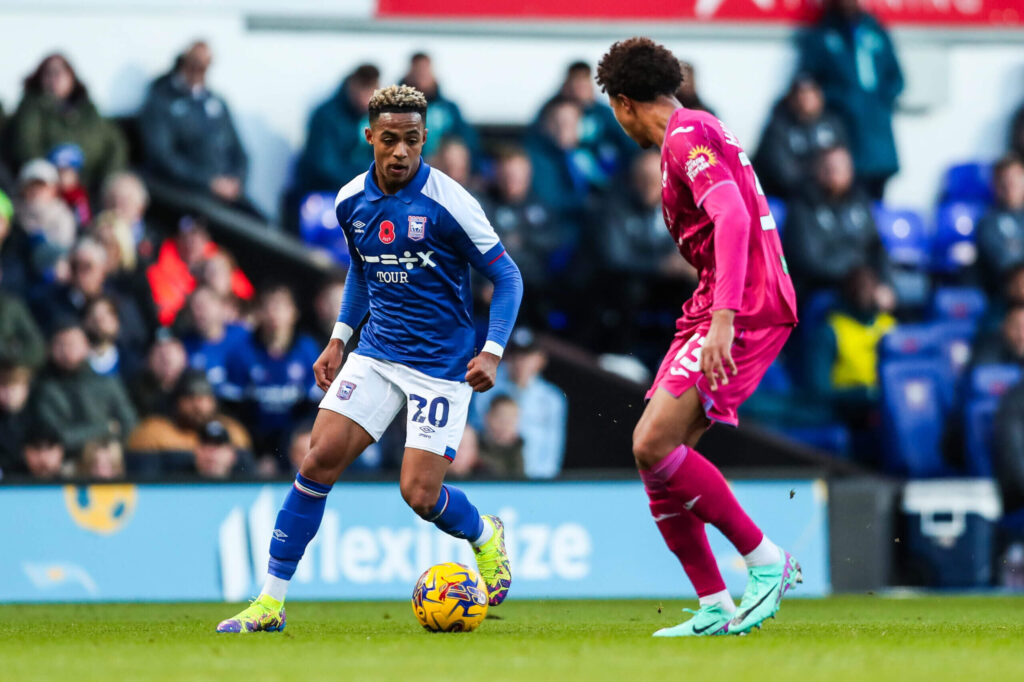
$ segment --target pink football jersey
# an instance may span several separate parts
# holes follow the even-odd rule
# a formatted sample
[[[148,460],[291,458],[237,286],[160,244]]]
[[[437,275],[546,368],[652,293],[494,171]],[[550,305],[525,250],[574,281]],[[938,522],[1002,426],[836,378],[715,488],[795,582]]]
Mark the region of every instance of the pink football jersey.
[[[663,213],[666,224],[684,258],[699,271],[699,283],[693,297],[683,305],[683,314],[676,326],[683,330],[710,319],[713,308],[716,277],[714,224],[701,205],[712,190],[726,183],[733,183],[737,186],[750,219],[747,269],[743,286],[742,303],[735,317],[735,326],[749,329],[797,323],[796,297],[783,253],[780,238],[763,192],[749,160],[736,137],[714,116],[705,112],[680,108],[670,118],[662,148]]]

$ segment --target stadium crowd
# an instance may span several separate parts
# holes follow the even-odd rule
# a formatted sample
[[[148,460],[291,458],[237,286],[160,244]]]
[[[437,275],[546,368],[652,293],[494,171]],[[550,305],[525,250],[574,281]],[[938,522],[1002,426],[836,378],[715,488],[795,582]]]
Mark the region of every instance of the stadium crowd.
[[[252,280],[214,239],[201,215],[186,215],[174,226],[147,223],[148,179],[167,181],[260,217],[246,193],[247,155],[225,99],[208,86],[212,46],[196,41],[150,87],[137,119],[141,166],[129,169],[129,146],[123,130],[100,114],[69,60],[55,52],[25,78],[22,98],[0,132],[0,469],[5,479],[193,475],[213,478],[280,475],[296,467],[308,442],[318,397],[310,367],[330,334],[344,287],[343,278],[325,282],[306,321],[287,283]],[[818,23],[799,34],[799,66],[788,89],[771,109],[753,161],[779,224],[802,309],[802,325],[748,408],[748,414],[803,441],[883,468],[889,402],[884,394],[885,339],[929,325],[942,315],[939,292],[981,297],[980,308],[954,296],[952,316],[964,321],[950,381],[966,382],[976,366],[1024,366],[1024,109],[1014,117],[1007,154],[979,184],[968,226],[948,267],[936,267],[934,253],[921,257],[905,243],[920,221],[878,203],[898,166],[892,119],[904,81],[889,35],[873,17],[836,0]],[[527,289],[519,326],[494,389],[474,402],[468,432],[451,471],[457,476],[554,477],[562,470],[568,404],[563,392],[544,378],[546,355],[533,333],[549,332],[598,354],[630,356],[649,371],[661,358],[680,304],[695,285],[695,272],[677,253],[661,217],[661,175],[658,151],[642,151],[624,135],[595,85],[590,63],[570,63],[561,86],[517,135],[491,139],[466,120],[438,81],[429,54],[416,53],[401,80],[427,94],[428,161],[473,191],[523,274]],[[369,97],[383,82],[375,64],[359,64],[312,113],[291,186],[282,189],[283,222],[314,249],[326,245],[302,226],[304,206],[322,193],[329,197],[372,162],[363,134]],[[994,419],[994,464],[1012,500],[1024,501],[1024,386],[1009,380]],[[370,471],[395,467],[402,440],[391,432],[355,466]],[[971,429],[955,427],[942,434],[946,465],[961,468]],[[683,63],[686,78],[677,96],[686,106],[707,109],[697,92],[693,66]],[[955,389],[946,416],[967,410]]]

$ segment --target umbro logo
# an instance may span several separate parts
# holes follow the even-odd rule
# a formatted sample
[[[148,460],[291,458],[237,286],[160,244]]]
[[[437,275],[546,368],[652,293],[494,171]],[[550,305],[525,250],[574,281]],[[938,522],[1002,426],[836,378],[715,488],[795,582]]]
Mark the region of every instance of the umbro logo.
[[[359,229],[365,227],[365,223],[361,221],[356,221],[352,224],[354,228]]]
[[[280,529],[275,529],[273,532],[273,538],[279,541],[283,541],[289,537],[285,532]]]

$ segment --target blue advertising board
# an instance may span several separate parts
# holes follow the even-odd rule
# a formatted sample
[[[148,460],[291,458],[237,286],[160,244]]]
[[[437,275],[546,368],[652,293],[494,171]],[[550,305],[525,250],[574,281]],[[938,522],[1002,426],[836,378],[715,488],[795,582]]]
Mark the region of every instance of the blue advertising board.
[[[240,600],[258,593],[266,568],[267,551],[276,513],[290,486],[276,484],[43,486],[0,488],[0,601],[53,601]],[[638,481],[535,483],[467,483],[462,486],[482,512],[499,514],[505,522],[513,565],[513,598],[685,597],[694,594],[676,559],[665,547],[649,514],[646,496]],[[419,574],[434,563],[453,560],[474,564],[468,543],[449,537],[422,520],[403,504],[396,483],[337,484],[329,497],[323,523],[300,566],[289,593],[289,599],[407,599]],[[822,480],[780,481],[735,481],[734,492],[751,515],[777,543],[792,551],[803,564],[805,582],[796,595],[820,596],[828,593],[827,488]],[[741,559],[729,543],[709,526],[711,542],[730,590],[739,596],[747,576]]]

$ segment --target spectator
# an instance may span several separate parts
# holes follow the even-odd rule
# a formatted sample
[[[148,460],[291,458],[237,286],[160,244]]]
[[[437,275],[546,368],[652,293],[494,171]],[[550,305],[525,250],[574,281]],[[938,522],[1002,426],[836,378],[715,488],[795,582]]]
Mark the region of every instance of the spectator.
[[[1020,383],[1002,396],[994,422],[994,461],[995,477],[1001,490],[1004,508],[1008,514],[1024,507],[1024,383]]]
[[[136,354],[141,353],[148,343],[150,334],[142,313],[132,299],[115,290],[108,280],[109,265],[107,251],[99,242],[90,237],[83,237],[75,246],[71,253],[70,278],[66,284],[55,284],[40,291],[32,302],[33,311],[38,321],[45,322],[60,318],[80,318],[89,302],[106,295],[113,299],[120,321],[120,340],[122,347]]]
[[[247,431],[239,422],[221,413],[211,385],[203,373],[195,370],[188,370],[182,374],[175,391],[175,411],[172,418],[159,415],[151,415],[143,420],[129,438],[128,447],[129,451],[145,453],[176,452],[194,452],[199,443],[201,429],[210,421],[217,420],[223,425],[235,447],[246,450],[251,449],[251,440]]]
[[[1024,303],[1015,303],[1009,307],[998,330],[981,335],[976,342],[972,355],[972,364],[976,366],[988,364],[1015,364],[1024,365]]]
[[[201,285],[193,293],[189,300],[188,310],[192,328],[182,338],[190,367],[204,372],[218,397],[239,400],[241,396],[231,389],[228,376],[229,360],[233,355],[241,352],[250,336],[249,331],[242,326],[228,322],[229,308],[224,298],[207,285]]]
[[[125,475],[125,465],[122,444],[115,438],[104,438],[86,443],[76,469],[76,475],[81,478],[85,478],[97,480],[116,480],[123,479]]]
[[[248,306],[235,293],[233,289],[234,274],[238,269],[238,265],[230,253],[222,250],[213,254],[203,263],[198,278],[202,286],[207,286],[220,296],[225,306],[225,318],[228,323],[249,326],[248,315]]]
[[[843,123],[837,116],[825,110],[824,95],[818,83],[809,74],[798,74],[794,79],[786,96],[776,104],[763,135],[753,163],[765,193],[788,200],[798,196],[803,189],[813,182],[815,159],[820,152],[838,146],[846,146],[848,141]]]
[[[345,289],[345,276],[331,276],[321,287],[314,300],[315,326],[309,329],[310,334],[316,341],[318,346],[323,347],[327,345],[336,323]],[[350,341],[350,347],[355,348]]]
[[[484,419],[484,431],[480,439],[478,457],[479,463],[477,470],[501,478],[518,478],[524,476],[524,465],[523,458],[524,442],[519,433],[519,407],[513,399],[506,395],[497,395],[491,401]]]
[[[869,197],[855,184],[850,154],[842,146],[822,151],[817,160],[814,185],[789,206],[784,241],[789,266],[798,293],[807,298],[813,291],[828,288],[837,288],[856,267],[865,266],[872,268],[880,281],[885,282],[889,277],[888,258],[874,222]],[[891,310],[895,303],[891,288],[880,283],[878,294],[882,309]]]
[[[451,137],[446,139],[436,146],[436,151],[430,159],[430,164],[433,168],[442,172],[450,177],[464,187],[471,187],[471,157],[469,147],[459,138]]]
[[[136,349],[127,347],[120,338],[120,320],[118,306],[114,299],[108,296],[100,296],[87,303],[83,311],[83,328],[88,338],[90,346],[89,364],[95,373],[102,376],[116,376],[126,379],[134,378],[140,363],[140,352]]]
[[[364,132],[368,125],[368,105],[373,92],[379,85],[379,70],[372,64],[362,64],[345,78],[334,95],[316,108],[309,121],[306,144],[298,161],[297,176],[297,202],[310,192],[324,192],[335,193],[356,176],[366,171],[373,159],[372,147],[367,143]]]
[[[89,234],[103,246],[107,255],[106,287],[120,298],[131,301],[138,312],[146,329],[153,329],[158,326],[157,313],[151,289],[144,270],[139,267],[138,253],[130,225],[113,210],[105,210],[94,218]]]
[[[876,292],[879,285],[876,273],[871,269],[860,265],[849,272],[843,282],[839,306],[829,313],[825,323],[816,332],[815,340],[807,350],[810,387],[818,399],[831,405],[836,415],[854,427],[864,427],[871,411],[876,407],[878,383],[877,364],[877,347],[883,336],[895,327],[896,319],[879,308]]]
[[[506,352],[506,359],[499,371],[495,386],[490,392],[476,395],[474,401],[475,423],[480,430],[493,397],[504,394],[510,397],[520,408],[520,433],[524,440],[523,455],[525,476],[532,478],[553,478],[560,474],[564,453],[567,413],[567,401],[563,392],[540,376],[547,362],[547,354],[537,343],[531,331],[524,327],[515,331]]]
[[[7,362],[12,362],[37,370],[45,359],[45,340],[24,303],[18,298],[0,290],[0,359]]]
[[[986,289],[991,296],[998,296],[1001,292],[1007,273],[1015,267],[1024,264],[1024,159],[1009,154],[994,165],[993,180],[996,199],[995,204],[977,224],[978,268]]]
[[[312,338],[297,333],[298,309],[290,289],[282,285],[272,285],[262,291],[257,313],[258,325],[250,340],[232,353],[228,361],[228,380],[231,396],[244,401],[259,455],[273,454],[283,461],[287,453],[288,437],[302,418],[313,412],[322,392],[317,387],[312,368],[321,350]]]
[[[153,177],[177,186],[205,192],[224,202],[249,211],[254,211],[245,196],[245,188],[248,160],[225,100],[207,88],[206,74],[212,62],[212,51],[205,42],[196,41],[178,58],[173,69],[153,82],[150,87],[139,118],[146,167]]]
[[[158,237],[145,221],[145,215],[149,205],[149,193],[140,177],[130,172],[120,172],[109,177],[103,188],[102,206],[105,211],[111,211],[129,226],[137,255],[143,264],[148,265],[155,259]]]
[[[549,287],[552,276],[552,259],[562,246],[574,236],[537,197],[532,188],[533,170],[530,158],[522,148],[509,147],[499,151],[495,164],[493,182],[481,203],[491,223],[523,274],[523,280],[528,289],[538,294]]]
[[[77,144],[60,144],[48,153],[47,160],[54,165],[58,172],[58,190],[59,196],[71,210],[79,226],[84,226],[91,222],[92,216],[88,194],[81,181],[81,173],[84,163],[84,158],[81,149]]]
[[[570,64],[558,94],[542,107],[542,113],[550,103],[561,98],[567,98],[577,103],[581,110],[580,147],[588,153],[590,160],[607,180],[623,169],[635,152],[636,147],[620,127],[611,110],[604,101],[598,99],[591,66],[588,62],[578,61]],[[538,115],[533,127],[542,127],[543,115]]]
[[[217,420],[211,420],[202,427],[195,450],[195,473],[200,477],[212,479],[226,479],[246,473],[248,468],[246,459],[242,458],[232,441],[231,437],[225,424]]]
[[[65,462],[66,450],[58,431],[48,427],[31,434],[24,443],[23,454],[22,471],[32,478],[38,480],[51,480],[68,477],[70,470],[70,463]]]
[[[21,199],[16,211],[18,221],[33,242],[58,254],[62,254],[68,250],[74,242],[77,230],[74,215],[59,196],[58,183],[58,171],[52,164],[43,159],[35,159],[24,165],[19,175],[19,184]],[[42,249],[38,246],[34,250],[37,255]]]
[[[0,474],[17,469],[22,456],[23,447],[29,432],[27,407],[33,371],[27,366],[6,359],[0,361]]]
[[[568,218],[578,220],[591,187],[587,155],[579,149],[581,112],[579,105],[567,98],[557,98],[548,103],[542,112],[539,130],[532,134],[527,141],[527,149],[533,168],[533,193],[543,204],[553,211]]]
[[[40,378],[31,399],[32,414],[36,422],[60,435],[63,444],[71,456],[77,456],[88,441],[109,436],[124,438],[135,426],[137,415],[119,378],[98,376],[89,365],[89,346],[85,333],[76,322],[58,322],[50,343],[50,366]]]
[[[30,258],[30,246],[28,237],[21,228],[13,223],[14,207],[8,195],[0,189],[0,285],[4,290],[17,295],[25,295],[28,289],[31,272],[29,264]]]
[[[181,342],[165,329],[161,329],[148,353],[145,367],[131,386],[131,395],[134,404],[143,417],[154,415],[172,416],[175,410],[175,391],[179,381],[187,366],[185,349]]]
[[[898,163],[892,123],[896,101],[904,86],[903,76],[889,34],[874,17],[862,10],[860,0],[827,0],[825,12],[819,22],[800,38],[799,71],[810,74],[822,87],[828,108],[837,113],[844,122],[850,138],[857,178],[873,199],[880,200],[883,196],[886,181],[898,171]]]
[[[108,175],[125,167],[127,160],[127,144],[122,133],[114,124],[102,118],[90,99],[86,88],[63,55],[52,54],[44,58],[33,74],[25,79],[23,97],[9,125],[6,135],[11,142],[12,162],[19,168],[31,160],[44,157],[57,146],[70,143],[78,146],[84,156],[81,171],[81,183],[91,192],[95,192]]]
[[[713,110],[704,103],[697,93],[697,89],[695,77],[695,69],[692,63],[682,60],[679,61],[683,78],[676,93],[677,100],[687,109],[705,111],[714,115]]]
[[[443,96],[433,69],[431,57],[424,53],[416,53],[411,57],[408,71],[401,83],[414,87],[424,94],[428,103],[425,125],[430,132],[424,143],[422,153],[424,157],[430,157],[440,150],[444,142],[450,139],[460,140],[464,144],[471,161],[479,154],[477,133],[465,120],[457,104]]]
[[[206,262],[221,250],[211,239],[205,223],[200,219],[185,215],[179,222],[177,237],[166,239],[160,248],[156,261],[148,267],[146,273],[157,309],[158,319],[161,325],[168,326],[172,324],[197,284],[197,278]],[[241,269],[236,268],[231,275],[231,288],[233,293],[243,300],[250,300],[254,294],[253,286]]]
[[[998,296],[990,298],[988,306],[979,326],[982,334],[997,331],[1001,326],[1008,310],[1017,305],[1024,305],[1024,262],[1010,270],[1004,277],[1004,283]]]

